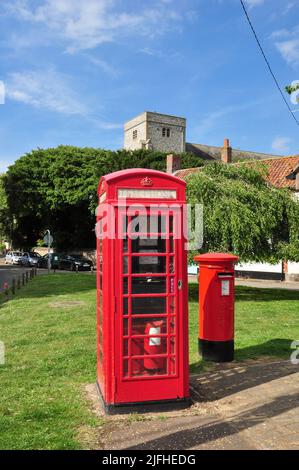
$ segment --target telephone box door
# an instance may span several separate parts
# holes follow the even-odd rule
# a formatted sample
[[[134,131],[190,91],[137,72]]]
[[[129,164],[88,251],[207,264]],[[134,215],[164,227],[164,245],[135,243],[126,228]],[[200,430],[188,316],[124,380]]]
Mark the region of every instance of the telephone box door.
[[[184,397],[185,390],[178,391],[180,386],[178,381],[180,362],[179,358],[183,350],[178,333],[180,329],[178,310],[182,301],[182,292],[183,274],[179,271],[181,263],[177,262],[179,256],[183,256],[182,245],[175,235],[180,219],[180,207],[177,212],[173,209],[154,212],[145,209],[143,213],[119,209],[117,220],[119,224],[116,251],[119,255],[115,261],[116,279],[120,279],[116,294],[115,369],[116,374],[115,399],[116,403],[128,403],[153,400]],[[172,393],[177,395],[172,397]]]

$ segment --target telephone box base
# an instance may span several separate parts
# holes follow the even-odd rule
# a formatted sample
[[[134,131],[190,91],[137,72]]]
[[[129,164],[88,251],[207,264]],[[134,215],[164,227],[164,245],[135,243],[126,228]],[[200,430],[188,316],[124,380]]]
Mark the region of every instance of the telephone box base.
[[[200,354],[204,360],[215,362],[232,362],[234,359],[234,340],[226,341],[211,341],[207,340],[199,339],[198,344]]]
[[[186,409],[192,405],[191,398],[178,399],[174,400],[165,400],[157,401],[143,402],[115,404],[107,404],[103,398],[103,397],[99,386],[97,382],[97,389],[101,404],[105,414],[110,415],[126,414],[135,413],[148,413],[168,411],[172,411]]]

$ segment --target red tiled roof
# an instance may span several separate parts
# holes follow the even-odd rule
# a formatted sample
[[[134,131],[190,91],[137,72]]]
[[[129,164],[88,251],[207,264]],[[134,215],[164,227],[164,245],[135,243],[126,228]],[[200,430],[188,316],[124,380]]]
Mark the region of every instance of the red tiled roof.
[[[295,190],[296,188],[296,180],[290,180],[285,178],[291,174],[299,163],[299,155],[296,156],[283,157],[274,159],[261,160],[260,162],[267,167],[268,175],[266,178],[267,181],[274,186],[279,188],[283,188],[288,187]]]
[[[266,166],[268,174],[266,180],[275,187],[282,188],[288,187],[294,190],[296,189],[296,183],[295,178],[293,181],[285,178],[292,173],[296,168],[299,164],[299,155],[294,156],[273,158],[262,160],[253,160],[249,162],[240,162],[233,165],[242,165],[247,164],[253,165],[255,162]],[[185,180],[187,178],[191,175],[200,171],[201,171],[202,167],[200,168],[191,168],[187,169],[179,170],[174,175]]]
[[[174,173],[174,176],[185,180],[186,178],[192,174],[196,173],[200,171],[201,171],[202,167],[197,167],[199,168],[191,168],[179,170]]]

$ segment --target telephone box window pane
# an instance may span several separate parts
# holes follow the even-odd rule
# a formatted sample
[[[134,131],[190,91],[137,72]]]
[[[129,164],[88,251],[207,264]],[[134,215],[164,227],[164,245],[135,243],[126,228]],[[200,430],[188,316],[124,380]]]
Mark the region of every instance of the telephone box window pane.
[[[129,347],[128,342],[128,340],[124,340],[123,343],[123,356],[128,356]]]
[[[139,238],[135,239],[132,239],[132,252],[135,253],[166,253],[166,241],[165,239],[157,238]]]
[[[166,314],[166,297],[141,297],[139,298],[132,298],[132,315],[149,314]]]
[[[165,277],[161,278],[153,277],[154,278],[148,277],[143,277],[139,278],[132,278],[132,293],[135,294],[141,294],[145,293],[152,294],[166,293],[166,279]]]
[[[128,360],[124,360],[123,363],[123,375],[125,378],[128,377],[129,373],[128,372],[128,365],[129,361]]]
[[[126,274],[128,273],[128,258],[129,257],[125,256],[123,258],[123,273]]]
[[[176,375],[176,359],[174,358],[170,358],[170,375]]]
[[[157,233],[155,232],[162,233],[166,233],[166,223],[167,219],[166,216],[162,215],[153,215],[149,216],[149,225],[150,223],[149,229],[150,233]]]
[[[176,332],[176,318],[174,317],[172,317],[170,321],[170,334],[175,334]]]
[[[123,252],[126,253],[128,252],[128,241],[129,240],[125,239],[123,241]]]
[[[144,351],[143,347],[144,343],[144,339],[142,338],[132,338],[131,343],[131,356],[134,357],[138,356],[142,356],[144,355]]]
[[[174,314],[176,313],[175,309],[176,311],[176,306],[175,297],[170,297],[170,314]]]
[[[169,216],[169,232],[172,233],[173,233],[174,229],[173,220],[173,216],[171,216],[173,215]]]
[[[123,298],[123,315],[128,315],[128,298]]]
[[[165,375],[167,370],[167,358],[149,358],[147,359],[132,359],[132,376],[154,376]]]
[[[175,266],[174,257],[170,257],[170,261],[169,268],[170,273],[173,273],[171,274],[175,273]]]
[[[140,214],[131,217],[131,220],[127,227],[128,232],[132,235],[132,234],[143,233],[166,233],[167,221],[167,217],[164,215],[145,215]]]
[[[174,277],[170,277],[169,280],[170,285],[169,286],[169,292],[172,294],[174,294],[175,290],[175,279]]]
[[[170,354],[173,354],[171,355],[175,354],[176,350],[175,352],[175,337],[171,337],[170,340]]]
[[[162,256],[154,256],[154,253],[153,256],[146,256],[132,257],[132,273],[134,274],[153,273],[160,274],[166,273],[166,257]]]
[[[166,318],[152,317],[154,318],[133,318],[132,321],[132,335],[144,335],[148,334],[151,327],[155,327],[160,329],[160,334],[166,334],[167,332],[167,322]],[[142,351],[142,355],[144,354]]]
[[[169,240],[169,249],[170,253],[174,253],[174,241],[173,237],[170,237]]]
[[[146,234],[149,230],[149,216],[145,215],[135,215],[137,216],[132,216],[130,222],[128,226],[128,230],[130,234],[134,234],[142,232]]]
[[[123,318],[123,334],[124,336],[128,336],[129,333],[128,320],[126,317],[124,320]]]
[[[128,294],[128,278],[123,278],[123,293],[124,295]]]

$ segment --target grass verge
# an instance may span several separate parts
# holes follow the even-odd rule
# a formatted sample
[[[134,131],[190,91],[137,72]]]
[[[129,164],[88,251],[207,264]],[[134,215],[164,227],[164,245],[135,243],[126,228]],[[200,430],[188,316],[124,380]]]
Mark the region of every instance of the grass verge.
[[[5,343],[6,353],[5,365],[0,366],[1,395],[0,400],[0,449],[79,449],[81,445],[78,438],[80,428],[98,426],[102,424],[103,420],[94,416],[90,410],[84,395],[84,385],[95,382],[96,359],[95,350],[95,276],[80,274],[52,274],[37,277],[18,292],[13,300],[0,305],[0,340]],[[294,291],[261,289],[238,287],[236,299],[236,360],[254,359],[267,356],[275,358],[287,358],[290,354],[290,344],[292,340],[299,339],[299,292]],[[191,371],[196,371],[203,367],[202,362],[198,361],[197,344],[197,326],[198,322],[197,285],[191,283],[189,292],[190,342],[190,359]]]

